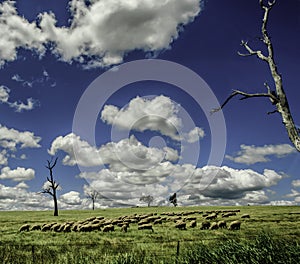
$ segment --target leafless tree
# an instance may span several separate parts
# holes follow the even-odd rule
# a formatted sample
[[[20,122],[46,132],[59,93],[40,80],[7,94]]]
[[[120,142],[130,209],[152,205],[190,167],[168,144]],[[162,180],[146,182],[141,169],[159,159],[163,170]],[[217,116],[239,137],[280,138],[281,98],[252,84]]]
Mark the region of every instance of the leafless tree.
[[[267,113],[269,114],[276,113],[280,114],[284,125],[288,134],[290,140],[298,151],[300,152],[300,141],[299,130],[295,124],[293,120],[286,95],[283,87],[282,78],[275,63],[273,45],[270,37],[267,30],[267,26],[269,15],[269,13],[275,4],[277,0],[269,1],[265,4],[263,0],[259,0],[260,7],[263,11],[263,17],[261,30],[262,36],[260,39],[267,48],[267,54],[265,54],[260,50],[255,50],[250,47],[246,41],[241,40],[241,46],[243,46],[248,53],[237,53],[241,56],[257,56],[257,58],[267,63],[268,65],[274,82],[275,90],[271,89],[267,82],[264,84],[268,92],[262,93],[248,93],[238,90],[234,90],[231,94],[220,107],[212,110],[214,112],[221,110],[233,97],[237,96],[241,96],[240,100],[244,100],[250,98],[260,97],[264,97],[269,98],[271,102],[276,108],[274,111]]]
[[[50,162],[48,159],[47,161],[47,165],[45,166],[49,171],[49,176],[51,177],[47,177],[47,181],[44,185],[43,189],[41,193],[45,193],[50,195],[53,197],[54,205],[54,216],[58,216],[58,209],[57,198],[57,194],[56,192],[59,185],[54,179],[53,174],[53,168],[56,166],[58,157],[54,161],[53,163],[51,158]]]
[[[88,199],[92,201],[92,210],[96,209],[95,208],[95,203],[99,195],[99,191],[98,193],[97,191],[93,189],[90,189],[86,191],[86,195],[87,199]]]
[[[169,199],[170,203],[172,203],[176,208],[177,204],[177,196],[175,192],[174,194],[169,197]]]
[[[149,208],[150,206],[150,205],[153,201],[154,200],[153,196],[149,195],[147,196],[142,196],[140,199],[140,201],[146,202],[148,205]]]

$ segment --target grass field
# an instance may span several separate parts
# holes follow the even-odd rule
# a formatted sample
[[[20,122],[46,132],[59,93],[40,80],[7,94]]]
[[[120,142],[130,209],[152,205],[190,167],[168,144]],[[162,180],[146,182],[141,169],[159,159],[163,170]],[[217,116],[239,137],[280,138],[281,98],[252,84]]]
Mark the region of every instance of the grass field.
[[[300,263],[300,208],[289,206],[248,206],[246,207],[180,207],[118,208],[92,211],[87,210],[79,211],[61,211],[58,217],[52,216],[52,211],[34,212],[0,212],[0,259],[2,263],[154,263]],[[93,217],[103,217],[112,220],[125,216],[144,215],[151,213],[163,217],[163,224],[153,225],[154,233],[150,230],[138,230],[138,223],[131,223],[126,233],[121,231],[121,227],[115,226],[115,231],[106,233],[101,231],[83,232],[59,232],[49,231],[45,232],[39,231],[19,232],[19,228],[25,224],[33,225],[37,224],[75,222],[81,221]],[[205,220],[203,215],[208,211],[237,210],[241,210],[237,215],[223,218],[219,212],[217,219],[212,221],[224,220],[228,223],[235,220],[241,220],[241,229],[232,231],[227,229],[207,230],[200,230],[201,223]],[[174,227],[174,219],[180,217],[187,222],[187,230],[179,230]],[[197,227],[190,229],[188,217],[197,217]],[[241,219],[242,214],[249,214],[251,218]],[[172,217],[165,214],[170,212],[175,214]],[[194,214],[184,215],[189,212]]]

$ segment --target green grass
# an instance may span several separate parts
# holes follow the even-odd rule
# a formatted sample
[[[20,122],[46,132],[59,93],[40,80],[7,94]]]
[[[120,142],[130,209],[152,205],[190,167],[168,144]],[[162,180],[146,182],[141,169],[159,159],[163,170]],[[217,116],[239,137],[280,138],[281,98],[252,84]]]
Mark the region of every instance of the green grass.
[[[26,212],[0,212],[0,262],[5,263],[135,263],[174,263],[176,259],[177,244],[180,240],[180,252],[177,263],[291,263],[288,259],[299,259],[300,225],[300,207],[252,206],[246,207],[182,207],[118,208],[102,210],[60,211],[58,217],[52,216],[52,211]],[[114,219],[120,216],[137,214],[173,212],[224,210],[241,209],[240,213],[225,220],[229,222],[238,219],[242,221],[241,230],[236,231],[224,230],[200,230],[199,225],[203,219],[202,214],[196,214],[198,225],[195,229],[189,228],[181,231],[174,228],[174,222],[166,221],[161,225],[155,225],[153,234],[150,230],[137,230],[137,224],[131,224],[127,233],[122,233],[118,227],[113,233],[104,233],[100,231],[85,233],[78,232],[64,233],[33,231],[19,233],[19,227],[25,224],[39,224],[55,222],[81,221],[93,216],[103,216],[109,219]],[[240,216],[246,213],[250,215],[250,219],[241,219]],[[251,260],[253,262],[245,262],[244,258]],[[265,258],[276,262],[266,262]],[[279,262],[283,259],[288,262]],[[291,247],[285,247],[288,243]]]

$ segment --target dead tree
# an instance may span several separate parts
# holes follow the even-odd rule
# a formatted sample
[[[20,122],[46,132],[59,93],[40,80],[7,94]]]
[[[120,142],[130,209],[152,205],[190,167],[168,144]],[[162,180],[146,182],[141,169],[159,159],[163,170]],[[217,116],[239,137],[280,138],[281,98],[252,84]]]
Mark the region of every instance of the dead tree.
[[[267,30],[267,24],[269,16],[269,13],[275,4],[277,0],[270,1],[266,4],[264,4],[263,0],[259,0],[260,7],[264,11],[261,30],[262,35],[261,40],[268,50],[266,55],[260,50],[255,50],[250,47],[246,41],[241,40],[241,46],[243,46],[248,53],[237,53],[241,56],[257,56],[257,58],[267,63],[269,67],[275,86],[275,90],[271,90],[270,86],[266,83],[264,84],[268,92],[262,93],[248,93],[238,90],[234,90],[231,94],[220,107],[212,110],[212,112],[216,112],[222,109],[233,97],[237,96],[241,96],[240,100],[244,100],[250,98],[261,97],[265,97],[270,99],[272,105],[275,105],[276,109],[268,114],[277,113],[281,114],[282,121],[285,127],[288,134],[290,140],[298,151],[300,152],[300,134],[299,130],[295,124],[293,120],[286,95],[283,87],[282,78],[277,68],[274,57],[274,52],[272,42]]]
[[[169,197],[169,202],[172,203],[176,208],[177,204],[177,196],[175,192],[174,194]]]
[[[153,196],[149,195],[147,196],[142,196],[140,199],[140,201],[146,202],[148,205],[149,208],[150,206],[150,205],[153,201],[154,200]]]
[[[47,177],[47,181],[42,192],[40,193],[45,193],[50,195],[53,197],[54,205],[54,216],[58,216],[58,209],[57,198],[57,194],[56,192],[59,185],[54,179],[53,174],[53,169],[56,165],[57,161],[58,158],[56,158],[54,162],[47,160],[47,165],[45,166],[49,171],[49,176],[51,177]]]
[[[86,195],[87,199],[91,200],[92,202],[92,210],[96,209],[95,208],[95,203],[97,199],[98,195],[99,197],[99,192],[95,191],[97,190],[90,189],[90,190],[86,192]]]

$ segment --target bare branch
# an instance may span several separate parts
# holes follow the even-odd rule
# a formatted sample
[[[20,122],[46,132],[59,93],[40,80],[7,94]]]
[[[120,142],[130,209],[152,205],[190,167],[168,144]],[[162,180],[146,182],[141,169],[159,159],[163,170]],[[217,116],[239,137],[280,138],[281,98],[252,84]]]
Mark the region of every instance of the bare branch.
[[[241,100],[244,100],[249,98],[260,97],[267,97],[273,100],[277,100],[277,99],[273,94],[269,93],[257,93],[251,94],[243,92],[238,90],[234,90],[231,94],[224,102],[219,108],[216,108],[211,111],[211,113],[214,113],[219,111],[224,108],[225,105],[234,97],[238,95],[239,95],[243,96],[239,99]]]
[[[276,110],[268,112],[267,113],[268,115],[276,113],[279,113],[277,109]]]
[[[241,46],[242,46],[249,52],[245,54],[238,52],[238,55],[243,56],[243,57],[256,55],[259,58],[264,61],[268,61],[268,59],[265,55],[264,56],[260,50],[255,51],[251,48],[250,47],[248,44],[248,42],[242,40],[241,42]]]

